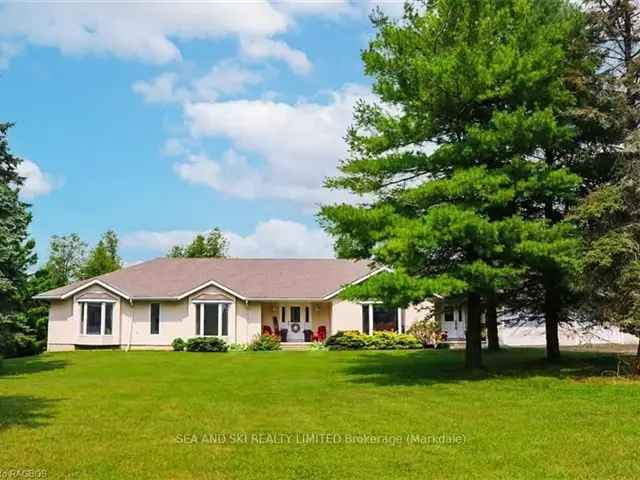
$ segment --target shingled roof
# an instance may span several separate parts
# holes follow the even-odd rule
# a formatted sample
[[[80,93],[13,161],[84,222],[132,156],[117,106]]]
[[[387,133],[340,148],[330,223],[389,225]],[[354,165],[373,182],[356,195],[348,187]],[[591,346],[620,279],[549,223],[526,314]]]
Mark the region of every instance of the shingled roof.
[[[180,299],[209,284],[214,285],[244,300],[295,299],[322,300],[330,296],[346,285],[363,279],[379,270],[369,262],[338,259],[242,259],[238,258],[222,259],[200,258],[159,258],[42,293],[33,298],[48,300],[65,298],[91,284],[99,284],[126,298],[133,299]]]

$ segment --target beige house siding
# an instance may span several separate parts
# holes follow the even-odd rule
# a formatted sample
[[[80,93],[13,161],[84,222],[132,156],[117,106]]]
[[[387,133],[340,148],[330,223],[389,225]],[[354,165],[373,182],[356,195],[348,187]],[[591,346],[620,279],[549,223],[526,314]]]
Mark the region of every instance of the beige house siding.
[[[351,302],[337,299],[332,302],[331,311],[331,327],[330,334],[334,334],[339,331],[354,330],[362,330],[362,308],[361,304]]]
[[[413,325],[417,322],[424,319],[428,316],[433,318],[433,303],[429,302],[424,302],[418,305],[412,305],[405,309],[403,311],[405,327],[405,332]]]

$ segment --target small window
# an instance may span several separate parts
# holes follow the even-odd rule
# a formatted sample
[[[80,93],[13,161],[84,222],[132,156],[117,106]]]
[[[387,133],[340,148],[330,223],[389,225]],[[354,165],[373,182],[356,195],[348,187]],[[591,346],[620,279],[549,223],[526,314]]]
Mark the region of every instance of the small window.
[[[150,334],[159,334],[160,320],[160,303],[152,303],[150,306]]]
[[[281,322],[286,322],[286,308],[283,306],[281,309]]]
[[[364,304],[366,305],[362,305],[362,332],[365,334],[369,334],[369,305]]]
[[[447,322],[453,322],[454,320],[454,312],[453,308],[449,307],[446,307],[444,311],[444,321]]]
[[[310,309],[307,305],[305,308],[305,323],[309,323],[310,321]]]
[[[106,303],[105,306],[105,321],[104,334],[106,335],[110,335],[112,334],[113,312],[113,304],[111,303]]]

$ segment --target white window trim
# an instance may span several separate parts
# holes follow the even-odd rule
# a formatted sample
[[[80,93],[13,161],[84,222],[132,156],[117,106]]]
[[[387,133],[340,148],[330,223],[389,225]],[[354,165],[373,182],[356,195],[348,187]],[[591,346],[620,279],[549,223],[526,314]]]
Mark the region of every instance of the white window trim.
[[[105,334],[106,316],[106,304],[110,303],[114,305],[115,301],[107,300],[91,300],[83,299],[79,301],[82,310],[81,315],[81,335],[93,337],[102,336],[113,336],[113,321],[114,309],[112,305],[112,312],[111,310],[112,318],[112,324],[111,326],[112,330],[110,334]],[[88,317],[88,303],[99,303],[101,306],[101,325],[99,334],[87,333]]]
[[[212,337],[229,338],[229,320],[230,305],[234,302],[228,301],[209,301],[204,300],[200,301],[194,301],[195,307],[199,309],[199,325],[200,337]],[[207,304],[218,304],[218,335],[205,335],[204,332],[204,314],[205,316],[204,307]],[[227,307],[227,335],[222,335],[222,319],[223,307],[225,304]]]

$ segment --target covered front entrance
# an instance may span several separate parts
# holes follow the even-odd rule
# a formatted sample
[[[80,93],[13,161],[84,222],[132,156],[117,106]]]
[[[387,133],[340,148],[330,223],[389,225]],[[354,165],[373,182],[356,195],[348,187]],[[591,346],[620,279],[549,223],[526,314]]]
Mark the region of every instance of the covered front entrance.
[[[309,342],[315,340],[324,340],[330,330],[331,303],[325,302],[317,302],[293,301],[291,302],[281,302],[265,303],[261,305],[262,315],[262,333],[274,334],[280,337],[283,342],[294,343]]]
[[[279,326],[281,331],[286,329],[286,342],[305,342],[305,330],[312,331],[312,321],[311,317],[312,313],[311,305],[307,304],[281,304],[279,311],[280,315],[279,320]]]

